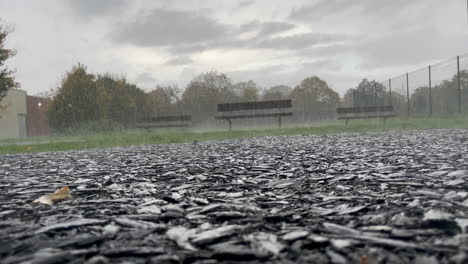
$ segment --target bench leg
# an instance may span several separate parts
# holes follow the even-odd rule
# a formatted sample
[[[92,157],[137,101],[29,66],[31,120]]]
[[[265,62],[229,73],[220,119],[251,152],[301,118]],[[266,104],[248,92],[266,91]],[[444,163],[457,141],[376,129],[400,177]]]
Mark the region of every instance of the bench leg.
[[[229,131],[232,131],[232,123],[231,119],[227,119],[229,126]]]
[[[349,119],[345,119],[345,125],[348,126]]]
[[[280,115],[278,118],[278,126],[281,130],[282,126],[282,120]]]

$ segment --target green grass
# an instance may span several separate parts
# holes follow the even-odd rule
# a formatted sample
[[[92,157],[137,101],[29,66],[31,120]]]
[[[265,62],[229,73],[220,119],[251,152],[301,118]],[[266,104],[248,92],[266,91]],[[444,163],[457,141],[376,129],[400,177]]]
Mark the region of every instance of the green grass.
[[[468,118],[460,116],[456,117],[423,118],[395,118],[387,120],[385,125],[381,119],[352,120],[346,128],[343,121],[331,121],[316,123],[301,127],[291,127],[280,129],[275,128],[251,129],[246,129],[230,131],[212,131],[180,132],[168,131],[154,132],[132,131],[123,132],[94,134],[80,136],[66,137],[68,136],[7,140],[0,141],[0,143],[21,143],[22,145],[0,145],[0,154],[25,153],[52,151],[72,150],[148,144],[156,144],[190,142],[196,140],[200,142],[210,140],[216,140],[284,135],[298,135],[321,134],[343,133],[360,132],[374,132],[396,130],[417,130],[447,128],[468,128]]]

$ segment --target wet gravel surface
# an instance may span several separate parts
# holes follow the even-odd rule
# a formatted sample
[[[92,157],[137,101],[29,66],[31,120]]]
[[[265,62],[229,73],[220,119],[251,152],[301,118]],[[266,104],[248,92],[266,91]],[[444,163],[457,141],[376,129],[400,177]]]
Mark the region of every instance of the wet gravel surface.
[[[187,144],[177,144],[49,153],[0,156],[0,263],[261,263],[468,263],[468,130],[434,130],[420,132],[399,132],[313,136],[272,137]],[[70,186],[72,199],[61,201],[54,205],[32,204],[33,200],[66,185]]]

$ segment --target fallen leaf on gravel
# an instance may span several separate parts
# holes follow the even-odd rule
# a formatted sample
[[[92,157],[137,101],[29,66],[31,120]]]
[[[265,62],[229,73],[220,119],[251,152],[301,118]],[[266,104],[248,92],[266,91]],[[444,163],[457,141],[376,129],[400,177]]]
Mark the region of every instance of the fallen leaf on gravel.
[[[55,191],[54,193],[42,196],[32,202],[33,203],[41,203],[45,204],[52,205],[56,202],[67,199],[71,199],[70,190],[68,186],[65,186]]]

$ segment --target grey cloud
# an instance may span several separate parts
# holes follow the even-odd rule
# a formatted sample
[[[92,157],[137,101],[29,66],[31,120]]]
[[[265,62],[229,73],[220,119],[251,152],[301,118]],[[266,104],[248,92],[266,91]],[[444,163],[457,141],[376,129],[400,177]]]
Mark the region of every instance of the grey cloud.
[[[415,8],[415,7],[419,10],[419,14],[416,14],[416,16],[423,14],[426,7],[435,8],[434,4],[440,5],[441,0],[410,0],[412,1],[404,0],[381,1],[371,0],[359,0],[362,2],[361,9],[364,13],[378,15],[387,14],[395,17],[399,16],[399,13],[409,9],[410,8]]]
[[[355,43],[351,41],[344,41],[346,42],[331,43],[330,45],[318,46],[311,47],[300,50],[298,53],[301,57],[322,57],[335,56],[339,54],[345,54],[349,52],[354,52],[355,48],[354,47]]]
[[[339,43],[335,43],[331,45],[306,48],[298,51],[298,55],[305,58],[328,57],[334,57],[338,58],[350,55],[360,59],[359,69],[365,74],[371,70],[393,67],[402,67],[408,70],[416,70],[410,65],[418,65],[446,59],[466,52],[466,44],[468,41],[468,35],[454,35],[447,32],[439,31],[430,27],[418,27],[406,31],[389,33],[369,38],[355,39],[351,41]],[[383,76],[386,78],[392,76]],[[402,70],[401,74],[405,73]],[[427,36],[423,38],[420,36]]]
[[[110,14],[127,6],[129,2],[126,0],[67,0],[66,2],[71,10],[76,16],[83,17],[89,17],[106,15]]]
[[[121,43],[126,43],[146,47],[163,47],[173,54],[190,54],[212,49],[246,48],[251,49],[301,49],[320,44],[342,40],[345,36],[322,33],[308,33],[279,37],[274,35],[296,28],[294,24],[281,21],[272,21],[260,22],[255,20],[242,25],[237,29],[233,26],[223,24],[207,16],[203,16],[196,13],[158,8],[151,11],[146,15],[141,15],[133,21],[119,24],[111,35],[114,41]],[[178,65],[192,62],[186,59],[177,58],[166,63],[170,65]],[[246,32],[257,32],[256,36],[249,39],[241,39],[239,35]]]
[[[130,21],[125,23],[121,23],[112,34],[113,40],[118,42],[127,43],[148,47],[176,45],[183,45],[191,43],[201,43],[222,38],[227,34],[228,27],[209,17],[187,12],[181,11],[160,8],[152,10],[147,16],[142,14],[134,21]]]
[[[236,7],[236,9],[239,9],[248,7],[254,4],[255,2],[255,0],[244,0],[246,1],[241,1]]]
[[[254,20],[247,23],[240,25],[239,29],[239,33],[257,32],[259,38],[260,37],[265,37],[278,33],[285,32],[294,28],[295,28],[295,25],[287,22],[277,21],[273,21],[261,22],[257,20]]]
[[[440,7],[440,1],[430,0],[423,0],[406,1],[402,0],[388,1],[362,0],[351,1],[337,0],[319,1],[316,5],[305,6],[291,12],[290,17],[303,21],[316,21],[324,18],[339,29],[341,24],[346,23],[345,18],[354,18],[353,25],[361,28],[352,40],[346,40],[332,45],[308,47],[297,52],[305,57],[328,56],[351,56],[359,58],[359,67],[363,72],[390,67],[394,67],[419,64],[452,56],[456,52],[463,52],[463,47],[467,37],[449,33],[443,30],[436,30],[448,20],[440,21],[435,10]],[[374,33],[368,35],[366,30]]]
[[[347,0],[322,0],[312,5],[308,5],[292,10],[289,17],[290,19],[305,20],[315,20],[339,14],[350,11],[358,12],[365,16],[370,16],[378,14],[382,12],[390,13],[398,11],[407,8],[409,3],[410,5],[423,0],[406,1],[408,0],[377,1],[375,0],[355,0],[351,1]]]
[[[333,12],[339,12],[344,10],[350,7],[356,6],[357,1],[335,0],[322,0],[312,5],[306,5],[296,9],[292,10],[289,16],[290,19],[301,20],[307,20],[316,19],[321,16],[325,16]]]
[[[326,22],[341,29],[340,25],[351,23],[358,28],[364,26],[368,28],[373,28],[377,27],[381,30],[396,30],[417,24],[420,24],[421,20],[428,20],[428,14],[434,14],[434,10],[440,8],[441,0],[393,0],[389,1],[369,0],[322,0],[314,4],[301,6],[292,10],[289,15],[289,19],[294,21],[309,22]]]
[[[182,44],[176,44],[172,45],[169,47],[167,47],[170,52],[176,56],[178,56],[181,54],[191,54],[204,51],[210,49],[216,48],[220,46],[219,44],[209,43],[186,43]]]
[[[275,65],[248,70],[242,70],[226,72],[226,75],[233,79],[236,82],[240,81],[251,80],[265,80],[264,76],[269,76],[268,81],[260,85],[270,86],[279,84],[280,83],[291,83],[287,80],[283,80],[284,75],[281,71],[286,69],[289,67],[283,64],[279,64]]]
[[[184,65],[192,63],[193,61],[190,57],[186,56],[178,56],[170,59],[165,63],[166,65],[175,66]]]
[[[284,32],[292,29],[296,26],[295,25],[290,23],[284,22],[266,22],[261,25],[261,29],[259,33],[259,36],[262,36],[274,34]]]
[[[324,71],[322,70],[331,71],[339,71],[340,69],[340,65],[336,60],[332,59],[321,59],[316,61],[310,62],[305,62],[301,64],[301,67],[305,69],[313,70],[318,71],[316,70]]]
[[[261,22],[257,20],[254,20],[247,23],[240,25],[239,30],[240,33],[243,33],[255,31],[259,29],[261,25]]]
[[[289,49],[293,50],[302,49],[316,45],[321,44],[327,44],[339,41],[345,40],[349,37],[342,35],[335,34],[315,33],[305,33],[303,34],[298,34],[290,36],[272,38],[260,41],[256,43],[255,47],[260,48],[283,49]]]
[[[227,38],[204,43],[186,44],[175,45],[169,48],[172,54],[189,54],[212,49],[236,49],[241,48],[255,50],[269,49],[282,50],[291,50],[299,53],[301,50],[310,48],[319,45],[327,45],[341,41],[347,40],[350,37],[343,35],[315,33],[306,33],[302,34],[298,34],[284,37],[277,37],[263,38],[258,36],[248,39],[240,39],[232,38],[234,39]]]
[[[379,67],[387,67],[427,63],[428,61],[441,60],[466,52],[466,44],[468,40],[468,35],[459,35],[459,36],[425,27],[421,27],[408,31],[395,33],[361,42],[356,44],[355,49],[362,56],[363,60],[362,69],[373,69]],[[420,36],[426,36],[424,39]]]

